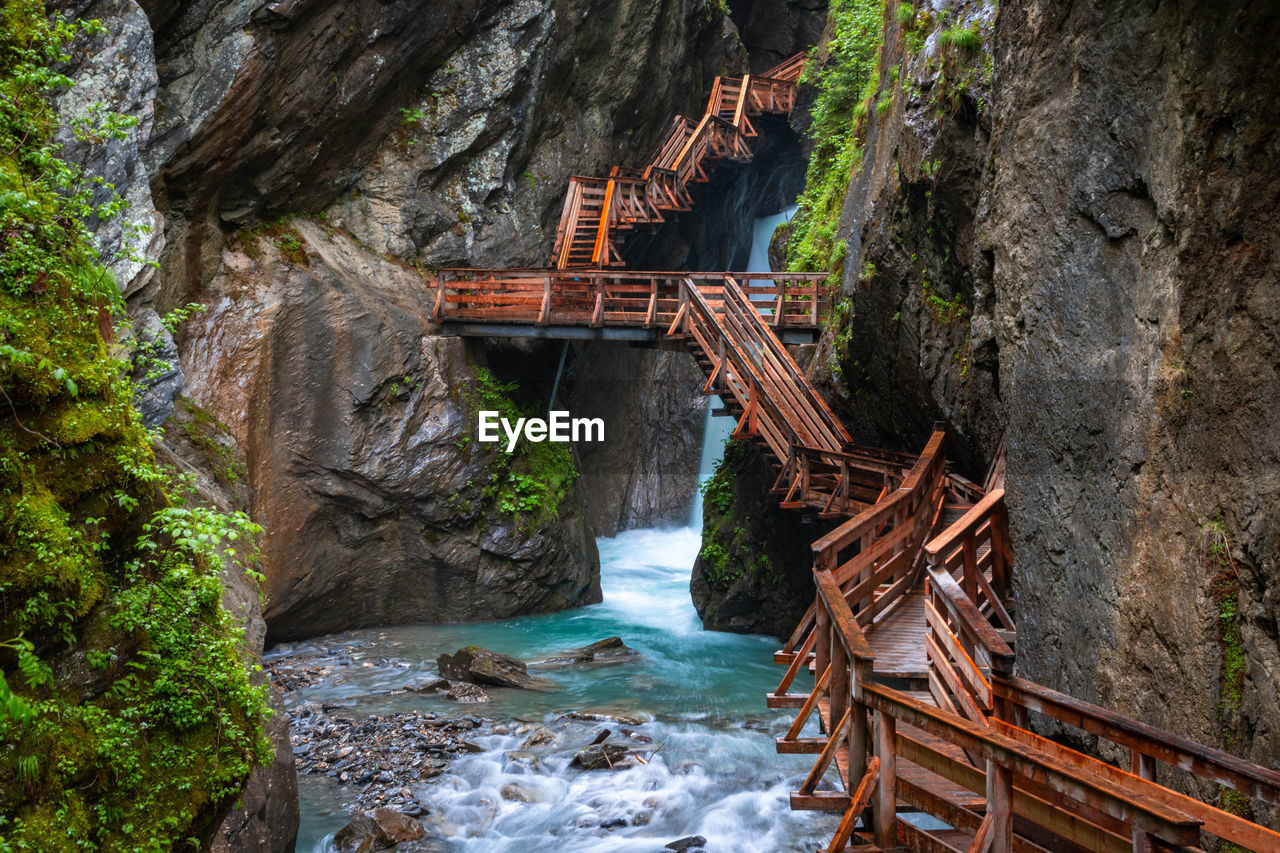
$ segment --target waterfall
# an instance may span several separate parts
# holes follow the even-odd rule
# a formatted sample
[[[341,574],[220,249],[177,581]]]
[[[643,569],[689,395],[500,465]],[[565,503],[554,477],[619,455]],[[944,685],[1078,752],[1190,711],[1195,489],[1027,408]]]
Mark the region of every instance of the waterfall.
[[[712,409],[723,408],[723,403],[718,396],[709,398],[705,421],[698,473],[699,490],[695,495],[688,525],[698,530],[702,528],[703,512],[703,501],[701,486],[712,474],[716,463],[722,458],[724,446],[734,427],[734,420],[729,417],[713,418]],[[769,244],[778,225],[792,217],[797,209],[794,204],[777,213],[754,220],[747,272],[762,272],[771,270],[768,255]],[[757,297],[761,302],[772,301],[768,296]],[[771,313],[772,307],[766,308],[762,303],[761,308],[765,313]]]

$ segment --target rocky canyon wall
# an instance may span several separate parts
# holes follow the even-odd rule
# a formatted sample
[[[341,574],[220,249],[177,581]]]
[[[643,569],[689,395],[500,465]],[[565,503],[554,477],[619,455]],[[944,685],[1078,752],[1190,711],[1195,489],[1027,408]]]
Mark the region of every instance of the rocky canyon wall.
[[[863,114],[861,152],[837,227],[849,250],[841,276],[845,302],[811,370],[858,439],[916,449],[934,418],[947,421],[950,455],[963,473],[980,476],[1004,431],[1008,452],[1007,489],[1017,567],[1018,667],[1027,677],[1271,766],[1279,760],[1276,597],[1280,592],[1280,541],[1275,523],[1280,437],[1272,425],[1280,364],[1275,211],[1280,191],[1275,165],[1278,20],[1267,3],[1049,3],[1007,0],[997,7],[967,2],[886,15],[878,88]],[[962,30],[982,36],[977,43],[954,35]]]

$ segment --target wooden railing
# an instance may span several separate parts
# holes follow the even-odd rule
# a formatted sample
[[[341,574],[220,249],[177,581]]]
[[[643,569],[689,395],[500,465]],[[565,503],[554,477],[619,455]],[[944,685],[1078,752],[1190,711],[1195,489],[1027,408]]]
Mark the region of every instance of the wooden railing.
[[[759,135],[751,116],[788,114],[794,106],[797,80],[806,55],[798,54],[762,76],[716,77],[704,115],[696,122],[681,116],[675,117],[640,169],[613,168],[610,178],[571,177],[553,247],[552,266],[558,269],[598,268],[623,264],[618,245],[622,233],[631,228],[665,221],[664,212],[689,210],[692,202],[689,186],[708,180],[707,163],[718,159],[744,163],[753,157],[747,140]]]
[[[681,294],[689,287],[715,302],[718,308],[726,280],[736,285],[735,302],[757,330],[762,323],[777,329],[816,330],[826,320],[832,301],[825,274],[801,273],[698,273],[696,282],[687,272],[662,272],[595,270],[488,270],[444,269],[439,271],[433,321],[473,321],[530,324],[608,325],[668,329],[685,301]],[[768,302],[754,302],[736,297],[742,291],[769,297]],[[740,281],[756,282],[745,289],[736,283]]]
[[[827,850],[842,850],[859,831],[879,849],[907,848],[922,851],[1107,851],[1198,850],[1208,836],[1253,851],[1280,851],[1280,833],[1158,784],[1158,762],[1266,803],[1280,803],[1280,773],[1013,676],[1012,621],[1005,605],[1012,565],[1002,489],[991,491],[918,550],[927,563],[925,613],[930,692],[937,707],[893,686],[893,673],[880,674],[874,644],[867,633],[877,609],[866,605],[864,578],[887,580],[883,559],[896,530],[910,526],[900,507],[910,486],[921,492],[931,470],[944,471],[944,464],[933,446],[895,492],[814,544],[816,601],[778,659],[789,664],[782,686],[769,697],[772,707],[798,707],[801,712],[777,745],[781,753],[817,753],[818,760],[792,797],[792,807],[842,812],[842,819]],[[1028,715],[1035,712],[1129,750],[1131,766],[1125,771],[1029,731]],[[961,848],[896,817],[900,803],[929,814],[971,838]],[[984,805],[976,808],[916,781],[922,770],[970,792]],[[816,675],[808,695],[786,692],[806,663]],[[824,736],[806,738],[801,732],[819,710]],[[842,765],[837,790],[822,787],[833,765]],[[846,562],[836,549],[856,545],[856,553]],[[900,774],[904,763],[915,769],[905,779]]]

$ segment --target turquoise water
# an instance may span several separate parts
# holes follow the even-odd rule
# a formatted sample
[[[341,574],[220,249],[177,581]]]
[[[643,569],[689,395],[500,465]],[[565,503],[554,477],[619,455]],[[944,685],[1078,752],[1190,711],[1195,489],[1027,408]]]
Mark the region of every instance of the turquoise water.
[[[475,739],[491,752],[460,757],[444,776],[422,790],[437,830],[450,833],[448,848],[463,851],[533,851],[553,843],[565,851],[660,850],[666,842],[692,833],[707,836],[710,850],[813,850],[832,831],[833,817],[789,812],[786,794],[797,787],[812,757],[775,755],[772,741],[790,723],[785,714],[764,709],[764,694],[775,686],[781,670],[771,663],[777,639],[703,631],[688,597],[688,572],[700,544],[699,531],[690,527],[669,530],[637,530],[599,541],[605,602],[565,613],[478,624],[402,627],[333,636],[284,649],[323,661],[344,661],[335,668],[341,680],[299,690],[289,698],[295,702],[338,702],[361,714],[414,709],[506,720],[552,720],[567,710],[618,709],[653,719],[635,729],[663,746],[649,765],[612,773],[571,771],[567,765],[580,741],[544,757],[538,773],[504,759],[524,737],[495,735]],[[434,657],[474,643],[530,661],[612,635],[619,635],[643,657],[609,667],[542,671],[557,686],[544,692],[493,689],[491,703],[460,706],[448,700],[415,693],[379,694],[435,676]],[[303,826],[298,850],[326,850],[327,836],[346,822],[328,778],[303,776]],[[499,791],[513,781],[535,792],[541,803],[506,802]],[[631,822],[639,811],[652,812],[648,825],[602,830],[598,819],[616,816]]]

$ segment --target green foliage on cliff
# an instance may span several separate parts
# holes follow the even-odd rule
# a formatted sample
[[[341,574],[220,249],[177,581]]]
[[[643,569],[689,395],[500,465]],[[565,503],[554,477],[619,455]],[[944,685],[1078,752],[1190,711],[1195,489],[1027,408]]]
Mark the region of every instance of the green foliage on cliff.
[[[555,519],[578,474],[569,447],[563,443],[519,441],[513,453],[497,453],[490,464],[491,482],[482,492],[482,500],[486,503],[495,502],[500,511],[532,529]],[[501,382],[485,367],[476,367],[476,384],[465,392],[473,423],[479,410],[495,411],[513,424],[521,417],[542,416],[543,412],[524,412],[511,396],[518,386],[513,382]]]
[[[710,587],[724,591],[743,578],[755,578],[767,584],[781,584],[782,574],[774,565],[770,556],[757,540],[749,518],[743,518],[736,501],[737,483],[732,468],[744,458],[745,442],[731,441],[726,444],[723,458],[715,464],[712,475],[700,485],[704,500],[704,518],[703,541],[699,554],[703,575]]]
[[[260,726],[266,710],[264,690],[251,686],[236,625],[220,604],[220,552],[257,533],[247,519],[186,508],[169,495],[165,474],[157,467],[122,368],[103,341],[120,306],[117,287],[91,247],[84,221],[118,214],[123,202],[58,157],[58,119],[48,99],[70,82],[56,71],[77,31],[96,27],[47,21],[41,2],[4,0],[0,4],[0,449],[0,676],[4,684],[0,728],[0,850],[169,850],[196,834],[219,806],[234,798],[250,768],[270,754]],[[108,140],[128,122],[98,111],[72,128],[83,141]]]
[[[838,240],[836,232],[847,187],[862,157],[861,132],[879,83],[877,68],[883,32],[884,5],[878,0],[833,0],[828,10],[827,62],[819,63],[815,54],[806,67],[805,78],[819,90],[812,112],[813,122],[810,133],[815,142],[806,177],[806,189],[799,199],[788,244],[788,268],[796,270],[837,272],[843,257],[843,242]]]

